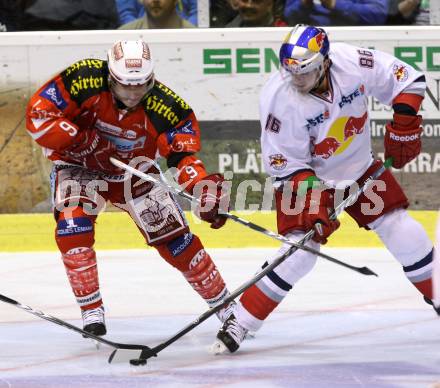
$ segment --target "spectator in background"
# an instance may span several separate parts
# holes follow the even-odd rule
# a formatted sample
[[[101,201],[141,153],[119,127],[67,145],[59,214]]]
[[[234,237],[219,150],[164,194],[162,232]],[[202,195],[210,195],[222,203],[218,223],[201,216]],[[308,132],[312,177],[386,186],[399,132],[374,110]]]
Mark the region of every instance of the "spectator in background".
[[[143,16],[145,12],[142,3],[137,0],[116,0],[116,5],[119,16],[119,20],[122,25],[130,22]]]
[[[434,2],[439,0],[421,0],[418,9],[417,13],[413,22],[413,24],[418,25],[429,25],[431,24],[430,15],[430,1]]]
[[[284,16],[284,12],[285,4],[286,0],[274,0],[274,15],[276,20],[285,20]]]
[[[286,22],[283,19],[275,17],[276,0],[237,0],[238,14],[231,22],[226,25],[226,27],[278,27],[287,26]]]
[[[324,26],[349,25],[381,25],[385,24],[387,17],[389,0],[286,0],[284,14],[288,23],[292,25],[299,23]]]
[[[177,14],[176,7],[177,0],[143,0],[143,3],[145,11],[145,15],[129,23],[123,25],[118,29],[167,29],[190,28],[197,27],[181,17]]]
[[[210,27],[223,27],[234,19],[238,14],[238,0],[210,0]]]
[[[430,25],[429,0],[390,0],[389,9],[389,13],[387,21],[387,24],[398,25],[416,24],[417,25]]]
[[[26,0],[0,0],[0,32],[20,31],[22,28],[23,17],[25,9],[32,3],[32,1]]]
[[[118,12],[121,26],[144,16],[145,10],[142,0],[116,0],[116,5]],[[187,20],[194,25],[197,26],[197,0],[178,0],[176,6],[176,10],[179,16]]]
[[[114,0],[79,0],[75,1],[67,0],[35,0],[31,6],[26,9],[23,21],[23,29],[30,30],[85,30],[114,29],[119,25],[116,7]]]

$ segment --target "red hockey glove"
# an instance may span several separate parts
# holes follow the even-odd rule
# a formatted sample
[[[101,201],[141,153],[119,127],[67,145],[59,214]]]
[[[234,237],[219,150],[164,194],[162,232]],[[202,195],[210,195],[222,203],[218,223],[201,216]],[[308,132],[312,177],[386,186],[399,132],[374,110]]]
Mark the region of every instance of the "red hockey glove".
[[[226,222],[227,218],[219,213],[224,213],[229,211],[229,200],[224,197],[224,193],[222,193],[222,184],[225,180],[221,174],[211,174],[206,177],[195,185],[194,193],[199,192],[200,204],[197,206],[196,213],[201,219],[211,224],[211,228],[216,229],[221,228]],[[227,204],[223,203],[227,200]]]
[[[399,169],[419,155],[421,148],[421,140],[422,126],[421,128],[422,117],[419,115],[416,116],[394,113],[392,122],[387,124],[384,142],[385,154],[385,160],[392,156],[393,160],[392,166]]]
[[[328,190],[320,191],[308,190],[305,199],[305,206],[302,214],[304,218],[304,224],[308,230],[315,228],[315,233],[312,239],[317,242],[323,244],[327,244],[327,239],[333,232],[339,228],[340,224],[339,220],[332,221],[329,217],[334,209],[334,196]]]
[[[116,167],[108,159],[116,154],[116,146],[109,140],[99,135],[98,130],[94,129],[92,130],[85,130],[77,136],[75,144],[69,148],[65,150],[68,156],[75,160],[80,162],[83,166],[89,169],[104,172],[108,174],[118,174],[122,171]]]

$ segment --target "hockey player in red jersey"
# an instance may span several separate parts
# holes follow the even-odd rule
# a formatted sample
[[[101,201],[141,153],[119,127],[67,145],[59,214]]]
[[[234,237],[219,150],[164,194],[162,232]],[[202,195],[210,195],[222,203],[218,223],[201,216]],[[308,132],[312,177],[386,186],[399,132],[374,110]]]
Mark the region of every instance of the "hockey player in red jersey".
[[[107,60],[87,59],[78,61],[44,84],[30,99],[26,114],[26,123],[29,134],[43,149],[45,154],[53,163],[51,182],[56,223],[55,237],[74,294],[82,312],[84,330],[97,335],[106,335],[103,303],[100,291],[94,241],[95,222],[104,203],[108,201],[129,214],[149,245],[153,246],[166,261],[177,269],[200,296],[212,307],[220,304],[229,293],[220,273],[198,237],[190,231],[184,215],[174,197],[160,187],[130,176],[112,165],[109,158],[114,157],[127,163],[137,160],[143,161],[136,167],[145,172],[158,172],[143,159],[155,159],[157,154],[167,159],[168,166],[178,170],[178,182],[201,199],[200,217],[214,228],[221,228],[227,219],[219,214],[223,177],[219,174],[208,175],[202,161],[195,155],[200,149],[200,131],[198,121],[191,107],[173,91],[155,78],[152,58],[147,43],[139,41],[118,41],[108,52]],[[233,307],[230,303],[217,314],[223,322]]]
[[[314,239],[307,244],[317,250],[340,225],[329,217],[335,206],[334,195],[345,191],[349,184],[361,184],[383,163],[372,156],[367,97],[372,96],[394,109],[393,120],[387,124],[384,143],[386,158],[392,158],[393,167],[400,169],[420,153],[421,147],[422,117],[418,114],[426,87],[424,75],[391,55],[379,51],[362,49],[342,43],[330,44],[324,29],[298,24],[287,36],[280,48],[280,71],[271,75],[260,93],[261,148],[266,171],[275,179],[278,232],[299,241],[311,228],[315,229]],[[402,189],[390,171],[386,169],[368,195],[362,195],[346,211],[362,227],[375,232],[389,251],[401,265],[406,276],[428,303],[432,304],[432,272],[433,246],[422,226],[406,213],[408,201]],[[244,292],[234,312],[218,332],[213,351],[219,353],[237,351],[248,330],[256,331],[297,282],[312,269],[316,261],[316,255],[298,250],[254,285]],[[292,212],[299,199],[303,202],[302,211]],[[279,252],[285,253],[290,246],[284,245]],[[275,155],[282,163],[271,163]],[[316,193],[316,183],[321,189]]]

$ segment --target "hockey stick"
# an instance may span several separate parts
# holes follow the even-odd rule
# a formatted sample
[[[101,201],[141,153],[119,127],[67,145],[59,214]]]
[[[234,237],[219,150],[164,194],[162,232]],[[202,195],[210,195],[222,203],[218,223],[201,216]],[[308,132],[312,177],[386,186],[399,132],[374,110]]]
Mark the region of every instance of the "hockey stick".
[[[61,326],[81,334],[83,337],[87,337],[92,339],[96,341],[107,345],[115,349],[120,350],[126,350],[135,351],[131,357],[139,354],[139,351],[149,351],[150,349],[148,346],[142,345],[119,343],[108,340],[101,337],[85,331],[65,321],[50,315],[46,314],[42,311],[36,310],[29,306],[21,304],[17,301],[5,296],[5,295],[0,294],[0,301],[7,303],[25,311],[33,315]],[[126,358],[130,355],[128,354],[124,357]]]
[[[145,365],[148,359],[155,356],[160,352],[179,339],[187,333],[195,328],[245,291],[283,262],[300,247],[294,246],[290,247],[287,251],[278,257],[270,264],[263,269],[252,278],[239,287],[226,298],[223,303],[206,311],[196,319],[190,323],[170,338],[162,343],[152,348],[145,349],[141,351],[138,358],[130,360],[131,365]],[[348,206],[352,205],[366,189],[370,185],[372,181],[376,179],[386,170],[387,164],[385,164],[372,173],[372,174],[356,192],[350,195],[336,207],[331,216],[332,219],[336,219],[339,214]],[[308,232],[305,235],[298,243],[300,245],[307,243],[313,236],[315,232],[313,229]],[[119,349],[115,349],[110,356],[108,362],[111,363]]]
[[[284,236],[262,227],[252,222],[227,212],[228,213],[222,213],[223,216],[262,234],[282,242],[314,254],[329,261],[347,268],[367,276],[370,275],[378,276],[377,274],[367,267],[359,267],[348,264],[320,251],[308,246],[302,245],[298,242],[290,239]],[[109,159],[114,165],[144,180],[160,185],[167,190],[183,197],[192,202],[193,201],[199,202],[201,201],[183,190],[174,187],[164,180],[159,180],[152,176],[142,172],[112,157]]]

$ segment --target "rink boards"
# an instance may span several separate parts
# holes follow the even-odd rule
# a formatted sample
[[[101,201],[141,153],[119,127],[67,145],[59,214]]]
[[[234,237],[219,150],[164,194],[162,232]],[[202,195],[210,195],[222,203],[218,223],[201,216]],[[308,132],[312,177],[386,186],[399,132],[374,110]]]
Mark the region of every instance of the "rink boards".
[[[13,214],[9,215],[0,215],[0,250],[4,252],[37,251],[52,251],[57,250],[54,239],[55,223],[52,214]],[[249,229],[230,220],[227,222],[226,226],[218,230],[211,230],[207,224],[202,222],[191,213],[186,212],[187,219],[193,232],[200,236],[205,246],[213,248],[275,247],[280,246],[279,242]],[[125,213],[115,212],[105,212],[99,216],[96,226],[96,249],[140,249],[145,248],[145,243],[134,223]],[[347,214],[340,215],[341,228],[329,239],[328,247],[382,247],[383,245],[374,233],[360,229]],[[275,213],[271,212],[237,213],[236,214],[268,229],[276,231],[276,220]],[[411,216],[420,221],[433,241],[437,212],[433,211],[410,211]]]

